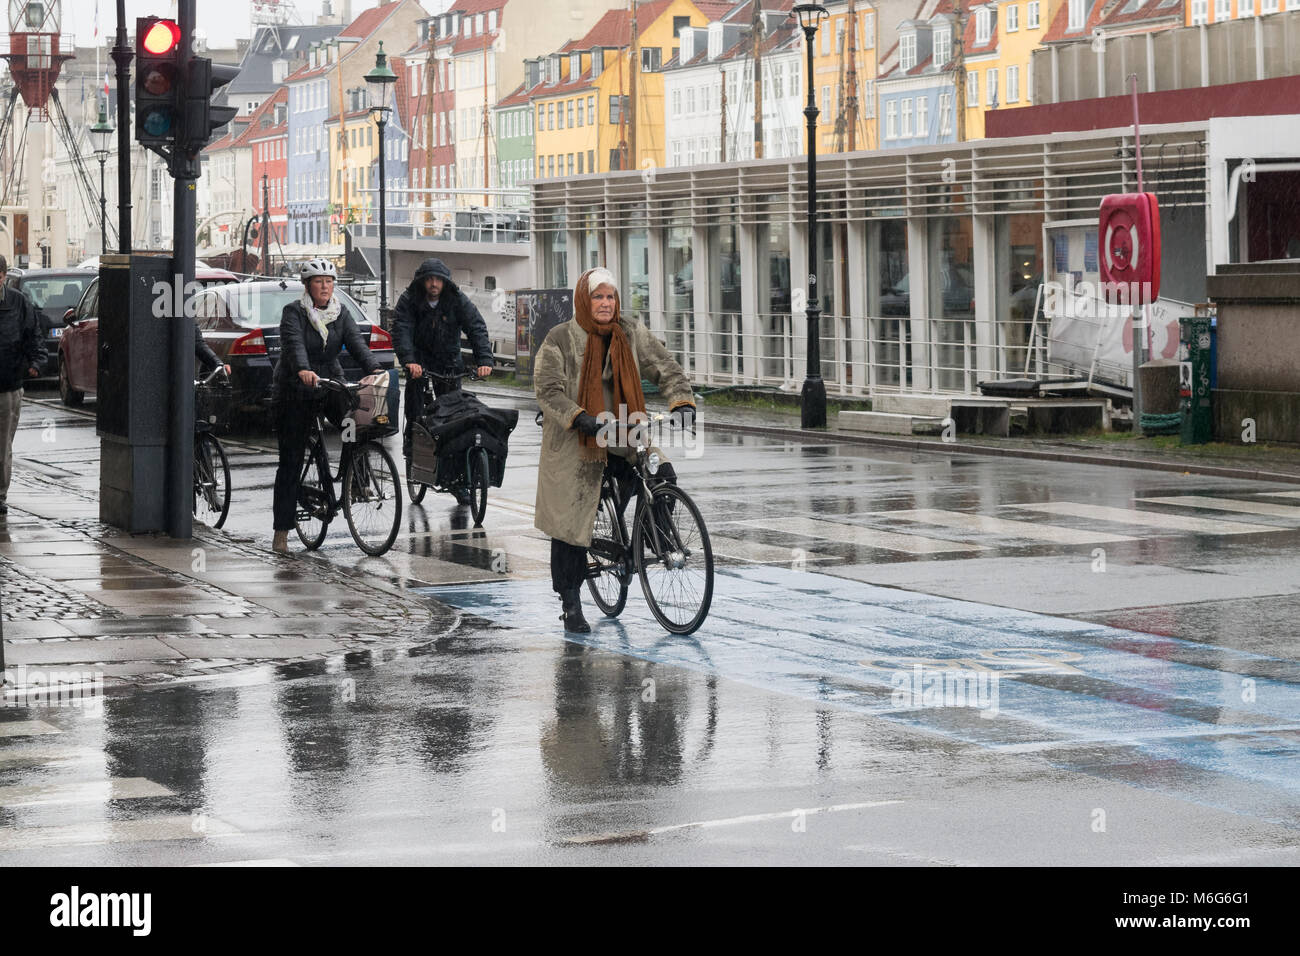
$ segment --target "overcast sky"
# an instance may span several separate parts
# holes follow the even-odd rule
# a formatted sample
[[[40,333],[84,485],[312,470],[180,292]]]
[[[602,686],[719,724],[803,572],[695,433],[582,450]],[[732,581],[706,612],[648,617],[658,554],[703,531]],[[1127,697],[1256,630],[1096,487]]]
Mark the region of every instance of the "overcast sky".
[[[207,33],[209,45],[214,47],[233,48],[237,39],[250,37],[252,0],[197,0],[198,29]],[[63,32],[75,32],[78,45],[93,46],[97,11],[99,24],[99,41],[111,45],[116,25],[116,0],[63,0]],[[174,15],[176,7],[174,0],[126,0],[128,31],[133,33],[135,17],[153,15]],[[322,0],[285,0],[285,5],[291,9],[290,22],[304,24],[313,22],[322,9]],[[352,0],[352,14],[354,18],[363,11],[378,6],[378,0]],[[446,0],[420,0],[424,9],[433,12],[446,6]],[[332,0],[336,12],[341,6],[341,0]]]

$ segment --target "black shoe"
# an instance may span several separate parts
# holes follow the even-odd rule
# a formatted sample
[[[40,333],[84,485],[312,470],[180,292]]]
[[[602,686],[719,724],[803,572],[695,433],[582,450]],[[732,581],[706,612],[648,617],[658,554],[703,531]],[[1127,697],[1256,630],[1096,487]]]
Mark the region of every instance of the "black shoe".
[[[468,506],[471,502],[471,497],[469,491],[461,489],[458,489],[453,492],[455,499],[459,506]]]
[[[563,611],[561,618],[564,623],[565,632],[580,633],[589,633],[591,629],[584,617],[582,612],[579,589],[573,589],[561,594]]]

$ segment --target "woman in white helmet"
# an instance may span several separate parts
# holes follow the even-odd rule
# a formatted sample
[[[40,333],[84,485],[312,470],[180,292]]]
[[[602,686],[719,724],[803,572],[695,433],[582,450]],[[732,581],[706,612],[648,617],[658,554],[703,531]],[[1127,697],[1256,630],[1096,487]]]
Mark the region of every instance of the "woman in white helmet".
[[[294,527],[298,492],[298,482],[310,429],[321,396],[316,390],[318,378],[343,379],[343,370],[337,358],[344,346],[368,375],[380,369],[352,316],[344,310],[334,290],[337,273],[332,261],[317,257],[304,263],[299,272],[305,288],[301,298],[284,306],[280,327],[281,354],[273,373],[273,405],[279,445],[279,460],[274,489],[273,550],[288,552],[288,532]]]

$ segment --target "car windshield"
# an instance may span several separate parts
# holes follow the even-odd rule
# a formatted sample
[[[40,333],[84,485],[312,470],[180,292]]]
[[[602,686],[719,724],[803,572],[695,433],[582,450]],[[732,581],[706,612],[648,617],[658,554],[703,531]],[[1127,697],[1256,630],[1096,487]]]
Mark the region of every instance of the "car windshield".
[[[227,303],[232,318],[241,325],[268,328],[279,327],[285,305],[300,300],[302,293],[301,285],[289,284],[284,289],[277,284],[270,285],[241,283],[222,287],[218,293]],[[346,293],[336,290],[345,310],[359,326],[369,323],[356,304]]]
[[[35,278],[21,282],[21,290],[30,298],[37,308],[49,310],[62,315],[67,309],[75,308],[88,285],[95,279],[95,274],[84,276],[59,276]]]

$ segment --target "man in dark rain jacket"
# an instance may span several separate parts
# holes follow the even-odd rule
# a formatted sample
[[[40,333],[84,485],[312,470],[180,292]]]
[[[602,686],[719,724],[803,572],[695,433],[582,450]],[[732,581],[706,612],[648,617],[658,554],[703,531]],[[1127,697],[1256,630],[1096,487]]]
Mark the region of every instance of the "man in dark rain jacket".
[[[399,362],[408,371],[405,398],[407,425],[404,448],[409,456],[410,442],[410,423],[422,416],[424,405],[423,377],[428,372],[444,375],[455,375],[464,372],[460,346],[462,333],[469,339],[479,377],[487,377],[492,372],[493,358],[486,325],[478,310],[452,280],[449,269],[438,258],[428,258],[418,267],[413,280],[400,297],[395,307],[394,346]],[[434,380],[435,396],[457,388],[459,383]]]
[[[47,360],[43,328],[34,305],[26,295],[4,284],[7,272],[7,261],[0,255],[0,517],[7,514],[7,497],[11,474],[12,446],[21,413],[24,380],[37,377]]]

